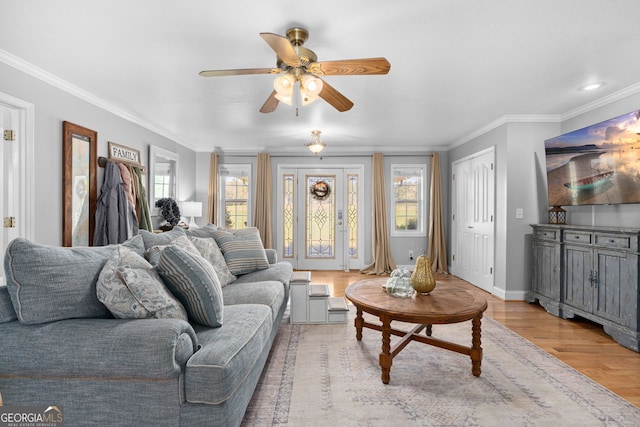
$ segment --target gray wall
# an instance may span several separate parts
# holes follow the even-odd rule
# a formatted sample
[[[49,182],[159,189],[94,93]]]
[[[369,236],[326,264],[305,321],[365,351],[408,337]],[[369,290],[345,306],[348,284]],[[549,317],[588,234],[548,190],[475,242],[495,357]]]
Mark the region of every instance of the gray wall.
[[[371,263],[372,243],[372,226],[371,215],[372,209],[371,184],[372,180],[371,163],[371,156],[349,156],[337,157],[325,156],[321,159],[312,155],[301,157],[282,156],[274,155],[271,159],[273,177],[277,176],[278,166],[283,165],[297,165],[305,167],[329,167],[326,165],[362,165],[364,170],[363,182],[365,183],[364,204],[364,238],[363,247],[365,260],[364,265]],[[401,237],[395,237],[390,240],[392,255],[397,265],[414,265],[416,260],[409,260],[407,251],[422,248],[427,249],[427,238]],[[391,189],[389,184],[391,164],[426,164],[429,171],[431,157],[424,153],[411,156],[385,155],[385,168],[387,200],[391,199]],[[206,203],[208,191],[208,176],[210,153],[198,153],[196,162],[198,171],[197,175],[196,194],[198,199]],[[447,152],[440,152],[440,159],[443,187],[443,203],[447,210],[444,214],[445,219],[448,215],[449,200],[446,185],[448,173],[448,156]],[[252,155],[246,156],[220,156],[219,164],[251,164],[255,180],[256,157]],[[427,177],[427,198],[426,213],[428,214],[429,205],[428,200],[430,180]],[[274,199],[272,217],[277,218],[276,211],[278,207]],[[200,225],[204,225],[206,221],[202,218],[196,222]],[[444,228],[449,228],[447,223]]]
[[[548,203],[544,151],[544,141],[549,138],[618,116],[640,108],[640,94],[636,94],[562,121],[552,122],[508,122],[472,140],[449,151],[449,165],[491,146],[495,146],[496,160],[496,204],[494,294],[505,299],[521,300],[530,287],[531,275],[531,232],[530,224],[547,222]],[[566,207],[568,223],[580,225],[592,225],[640,227],[640,204],[621,205]],[[524,219],[515,219],[516,208],[524,209]],[[448,192],[451,193],[450,179]]]
[[[180,159],[179,194],[185,198],[194,194],[195,182],[195,153],[179,144],[120,117],[38,79],[4,64],[0,63],[0,91],[33,104],[35,108],[35,148],[34,169],[35,195],[34,199],[35,223],[34,240],[45,244],[58,245],[62,244],[62,121],[68,121],[98,132],[98,156],[108,156],[107,147],[109,141],[140,150],[143,164],[148,166],[148,145],[154,145],[179,153]],[[102,182],[103,169],[98,167],[98,193]]]

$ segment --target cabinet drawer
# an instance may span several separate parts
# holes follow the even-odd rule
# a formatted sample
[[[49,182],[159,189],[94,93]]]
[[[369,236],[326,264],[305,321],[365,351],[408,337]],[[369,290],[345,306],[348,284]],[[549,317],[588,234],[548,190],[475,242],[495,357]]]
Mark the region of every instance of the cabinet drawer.
[[[540,240],[548,240],[559,241],[560,231],[561,230],[549,229],[536,229],[534,238]]]
[[[575,243],[592,244],[592,233],[579,232],[573,231],[566,231],[564,234],[564,242],[569,243]]]
[[[595,243],[599,246],[626,249],[631,248],[632,240],[631,236],[610,235],[604,234],[595,234]]]

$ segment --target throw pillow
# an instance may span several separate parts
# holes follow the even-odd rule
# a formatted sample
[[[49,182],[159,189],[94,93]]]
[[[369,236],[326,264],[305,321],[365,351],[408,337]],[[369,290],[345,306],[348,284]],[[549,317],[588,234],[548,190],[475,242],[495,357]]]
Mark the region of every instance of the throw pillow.
[[[210,223],[202,227],[196,228],[190,228],[186,230],[187,236],[204,237],[213,237],[213,232],[219,228],[215,225]]]
[[[97,283],[97,294],[98,298],[116,318],[126,319],[137,318],[171,318],[187,320],[187,314],[184,308],[166,288],[155,270],[144,258],[129,249],[123,247],[114,251],[112,255],[103,268]]]
[[[244,229],[236,230],[232,232],[221,230],[215,230],[214,236],[217,243],[224,255],[225,260],[232,274],[239,275],[249,273],[258,270],[266,269],[270,266],[257,228],[253,227],[249,227]]]
[[[169,245],[175,245],[189,252],[196,254],[201,254],[191,241],[186,235],[183,235],[166,244],[159,245],[155,245],[151,247],[145,251],[145,257],[149,262],[153,266],[157,265],[160,257],[161,251]]]
[[[200,255],[188,252],[175,245],[168,245],[162,252],[156,268],[173,294],[180,300],[185,307],[189,316],[192,320],[205,326],[218,327],[223,324],[223,297],[220,282],[211,264]]]
[[[184,229],[176,225],[172,230],[162,233],[156,233],[150,232],[146,230],[140,230],[139,235],[143,238],[145,250],[154,246],[159,245],[164,245],[168,244],[179,237],[187,234]]]
[[[121,245],[113,245],[98,247],[61,247],[38,244],[22,238],[12,240],[6,249],[4,263],[6,284],[12,300],[13,306],[19,321],[26,324],[38,324],[73,318],[83,318],[110,317],[109,311],[98,299],[96,293],[96,283],[103,267],[112,254]],[[141,255],[144,251],[143,239],[138,235],[123,244]]]
[[[193,244],[200,253],[213,267],[220,281],[222,287],[236,280],[236,276],[231,273],[223,255],[214,238],[204,238],[192,236],[188,236]]]

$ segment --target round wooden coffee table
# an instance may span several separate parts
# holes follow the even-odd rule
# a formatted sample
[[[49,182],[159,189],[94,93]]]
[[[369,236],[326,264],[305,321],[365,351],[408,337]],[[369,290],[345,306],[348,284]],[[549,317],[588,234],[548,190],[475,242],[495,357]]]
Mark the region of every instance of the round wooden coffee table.
[[[344,294],[355,305],[357,312],[355,323],[357,340],[361,340],[363,327],[382,332],[382,351],[378,359],[382,370],[381,378],[384,384],[389,384],[392,360],[409,342],[415,341],[435,346],[470,356],[472,363],[472,375],[479,376],[481,372],[482,351],[481,344],[481,319],[487,307],[486,300],[465,290],[464,285],[438,281],[435,289],[429,295],[415,294],[410,298],[402,298],[391,296],[384,291],[382,286],[387,280],[378,278],[355,282],[347,287]],[[433,324],[447,324],[468,321],[472,322],[471,346],[469,347],[431,337],[431,329]],[[411,331],[403,331],[391,328],[391,321],[399,321],[417,324]],[[379,317],[382,325],[366,322],[363,317],[363,311]],[[390,338],[392,334],[403,338],[392,347]],[[421,330],[426,330],[426,335],[420,335]]]

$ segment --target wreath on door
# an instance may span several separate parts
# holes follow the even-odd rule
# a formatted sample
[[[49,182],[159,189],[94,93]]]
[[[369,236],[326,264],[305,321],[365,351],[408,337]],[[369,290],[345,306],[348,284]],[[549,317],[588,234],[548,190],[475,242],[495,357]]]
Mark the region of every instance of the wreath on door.
[[[310,187],[310,193],[314,199],[319,200],[325,200],[331,193],[331,189],[328,183],[324,181],[319,181]]]

